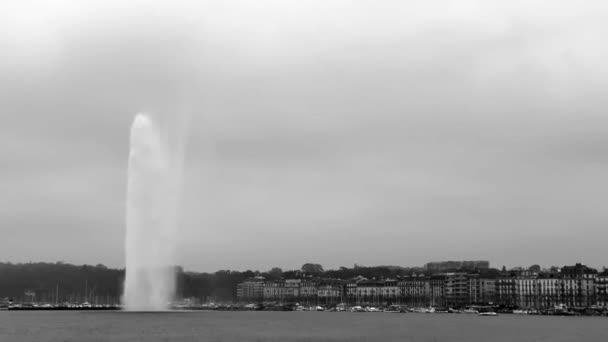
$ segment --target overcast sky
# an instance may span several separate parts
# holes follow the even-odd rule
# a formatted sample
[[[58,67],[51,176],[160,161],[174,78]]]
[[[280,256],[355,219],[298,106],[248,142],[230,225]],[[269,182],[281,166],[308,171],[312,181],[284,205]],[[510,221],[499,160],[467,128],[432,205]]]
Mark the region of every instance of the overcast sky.
[[[437,260],[487,259],[494,266],[562,265],[583,262],[595,267],[607,265],[608,85],[608,4],[604,1],[209,1],[16,1],[10,0],[0,3],[0,261],[60,261],[124,267],[125,203],[129,127],[136,113],[150,111],[169,123],[177,113],[191,113],[178,237],[180,264],[191,270],[298,268],[305,262],[319,262],[327,268],[354,265],[418,265]]]

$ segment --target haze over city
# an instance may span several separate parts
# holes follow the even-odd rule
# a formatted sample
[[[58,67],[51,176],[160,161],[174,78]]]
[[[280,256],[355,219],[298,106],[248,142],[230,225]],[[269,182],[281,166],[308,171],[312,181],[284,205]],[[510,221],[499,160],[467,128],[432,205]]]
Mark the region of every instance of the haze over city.
[[[37,2],[5,1],[0,4],[0,156],[0,235],[3,241],[1,262],[60,261],[124,267],[125,203],[129,126],[138,112],[149,112],[169,124],[178,113],[189,115],[177,257],[182,267],[192,270],[298,268],[305,262],[321,263],[326,269],[358,264],[420,266],[431,260],[490,260],[492,266],[565,265],[580,261],[595,267],[606,265],[605,242],[608,238],[605,196],[608,191],[608,100],[603,92],[608,84],[608,48],[604,42],[608,9],[603,1],[576,3],[548,1],[368,2],[359,1],[183,2],[178,7],[164,2],[76,1]]]

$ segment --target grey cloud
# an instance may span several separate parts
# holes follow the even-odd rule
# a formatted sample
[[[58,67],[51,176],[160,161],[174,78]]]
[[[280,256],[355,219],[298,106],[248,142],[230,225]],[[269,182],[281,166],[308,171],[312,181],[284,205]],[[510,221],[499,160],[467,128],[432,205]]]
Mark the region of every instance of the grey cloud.
[[[561,250],[586,245],[576,257],[592,265],[602,265],[601,227],[606,218],[602,206],[606,165],[606,100],[599,89],[606,86],[604,50],[597,28],[603,28],[603,5],[504,4],[497,9],[476,1],[442,12],[437,5],[390,3],[384,5],[344,2],[285,5],[277,2],[268,10],[244,3],[177,9],[161,4],[141,13],[129,8],[96,12],[89,9],[78,19],[61,19],[54,35],[41,39],[54,49],[41,47],[41,60],[6,57],[0,70],[10,76],[0,83],[3,124],[0,128],[2,232],[24,242],[30,235],[42,238],[27,251],[8,246],[5,259],[59,259],[122,266],[125,173],[129,125],[136,111],[154,111],[169,121],[175,111],[192,111],[186,162],[180,239],[183,265],[194,269],[294,267],[312,259],[330,267],[355,263],[416,265],[437,258],[486,258],[503,265],[575,262]],[[538,17],[551,7],[555,16]]]

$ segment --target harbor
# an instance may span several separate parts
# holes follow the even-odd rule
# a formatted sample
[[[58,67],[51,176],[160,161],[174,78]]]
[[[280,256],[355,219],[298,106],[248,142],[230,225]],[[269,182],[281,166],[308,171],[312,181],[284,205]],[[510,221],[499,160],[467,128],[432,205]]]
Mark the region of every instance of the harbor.
[[[485,316],[510,315],[522,316],[526,315],[535,316],[541,315],[548,316],[573,316],[578,317],[585,316],[608,317],[608,311],[604,308],[567,308],[563,306],[557,306],[553,308],[540,310],[527,310],[513,309],[497,306],[472,306],[462,309],[426,307],[412,307],[404,305],[374,306],[350,306],[343,303],[332,306],[322,306],[318,305],[308,306],[297,303],[285,304],[271,303],[263,304],[259,303],[239,304],[202,304],[174,303],[169,306],[169,311],[255,311],[304,312],[333,312],[403,314],[455,314]],[[86,303],[78,303],[49,304],[27,303],[23,304],[15,303],[0,305],[0,310],[7,311],[123,311],[125,306],[118,304],[92,304]]]

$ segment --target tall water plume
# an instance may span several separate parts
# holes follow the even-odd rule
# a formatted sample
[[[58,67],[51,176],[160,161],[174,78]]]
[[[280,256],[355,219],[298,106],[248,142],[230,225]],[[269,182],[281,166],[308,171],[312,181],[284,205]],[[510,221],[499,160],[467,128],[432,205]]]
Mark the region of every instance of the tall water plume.
[[[168,127],[144,114],[137,114],[131,128],[127,199],[126,224],[126,273],[123,298],[125,309],[131,311],[154,311],[167,310],[175,292],[174,254],[177,219],[177,213],[182,161],[182,149],[171,137]]]

